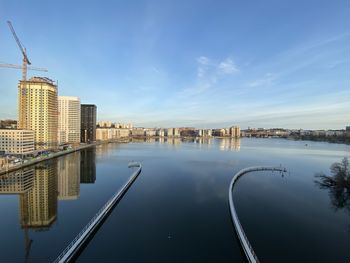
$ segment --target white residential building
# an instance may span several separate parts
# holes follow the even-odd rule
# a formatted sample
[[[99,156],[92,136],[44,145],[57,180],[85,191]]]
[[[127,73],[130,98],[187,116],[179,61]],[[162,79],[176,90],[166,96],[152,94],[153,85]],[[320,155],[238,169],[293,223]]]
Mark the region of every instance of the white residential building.
[[[58,112],[59,110],[58,119],[58,140],[59,144],[64,144],[69,143],[73,144],[76,143],[80,143],[81,123],[80,103],[80,99],[78,97],[62,96],[58,96]]]
[[[34,131],[30,130],[12,129],[0,129],[0,151],[4,151],[7,154],[21,155],[25,155],[32,154],[34,150]]]

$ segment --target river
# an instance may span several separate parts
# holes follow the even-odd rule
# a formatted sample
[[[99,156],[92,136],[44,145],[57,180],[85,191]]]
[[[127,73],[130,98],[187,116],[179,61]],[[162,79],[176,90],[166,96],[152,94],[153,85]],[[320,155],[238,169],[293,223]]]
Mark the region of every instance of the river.
[[[228,188],[232,176],[241,169],[250,166],[285,166],[289,172],[282,174],[275,172],[253,172],[242,177],[235,186],[233,196],[238,215],[249,240],[261,262],[347,262],[350,240],[350,194],[320,186],[320,174],[331,176],[330,166],[346,157],[350,157],[350,145],[280,139],[219,139],[184,140],[179,139],[139,140],[123,144],[112,143],[98,146],[56,158],[10,174],[0,176],[0,228],[2,237],[0,241],[1,262],[52,262],[56,257],[103,205],[127,180],[132,172],[127,165],[132,160],[142,162],[142,173],[110,215],[78,258],[78,262],[209,262],[244,262],[244,256],[231,221],[228,200]]]

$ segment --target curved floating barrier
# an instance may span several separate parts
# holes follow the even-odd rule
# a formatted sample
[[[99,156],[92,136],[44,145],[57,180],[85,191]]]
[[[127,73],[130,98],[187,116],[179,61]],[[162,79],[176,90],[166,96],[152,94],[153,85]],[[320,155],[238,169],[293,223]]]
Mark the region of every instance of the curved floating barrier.
[[[231,181],[229,188],[229,202],[231,215],[234,226],[239,239],[241,245],[247,258],[248,262],[253,263],[258,263],[259,261],[244,231],[238,218],[236,210],[234,206],[232,194],[233,188],[238,179],[243,175],[250,172],[257,171],[275,171],[286,172],[286,169],[282,167],[264,167],[260,166],[262,167],[249,167],[241,170],[237,173],[234,176]]]
[[[141,172],[142,167],[140,163],[136,162],[131,162],[128,166],[129,168],[134,167],[139,167],[131,176],[127,182],[123,185],[121,189],[112,196],[106,203],[95,215],[89,222],[81,231],[62,252],[56,259],[54,263],[70,262],[83,246],[96,229],[103,221],[108,215],[111,210],[118,201],[120,201],[123,196]]]

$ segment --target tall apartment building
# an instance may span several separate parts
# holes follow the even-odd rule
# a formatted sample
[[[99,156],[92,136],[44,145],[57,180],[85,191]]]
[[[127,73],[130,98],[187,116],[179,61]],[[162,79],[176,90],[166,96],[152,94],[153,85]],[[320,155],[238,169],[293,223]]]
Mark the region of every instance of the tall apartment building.
[[[57,87],[53,81],[47,78],[37,77],[33,77],[27,81],[20,81],[18,88],[18,128],[21,129],[33,130],[35,133],[35,140],[36,148],[43,149],[51,149],[57,147],[58,111],[57,104]]]
[[[87,143],[90,142],[96,141],[96,127],[97,109],[96,105],[90,104],[81,104],[81,142]]]
[[[240,137],[240,127],[236,126],[232,126],[234,127],[229,128],[229,131],[230,137]]]
[[[58,96],[58,140],[59,144],[64,144],[68,143],[72,144],[76,144],[80,143],[81,123],[81,115],[80,113],[81,109],[80,100],[78,97],[62,96]]]
[[[30,130],[5,129],[0,129],[0,151],[4,152],[5,154],[20,155],[25,155],[32,154],[34,150],[34,131]]]

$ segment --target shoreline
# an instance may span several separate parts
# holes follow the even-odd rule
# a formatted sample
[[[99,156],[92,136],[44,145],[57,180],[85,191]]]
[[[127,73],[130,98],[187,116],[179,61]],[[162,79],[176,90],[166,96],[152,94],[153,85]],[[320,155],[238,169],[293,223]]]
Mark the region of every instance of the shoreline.
[[[162,138],[166,138],[164,137],[154,136],[150,137],[144,136],[134,137],[125,138],[117,140],[116,139],[112,140],[100,141],[88,144],[81,145],[73,149],[62,151],[56,153],[52,153],[48,156],[43,157],[23,163],[7,168],[0,169],[0,176],[8,173],[13,172],[38,163],[58,157],[92,147],[95,147],[99,145],[113,143],[127,143],[132,142],[132,139],[139,139]],[[333,144],[337,144],[350,145],[350,143],[346,141],[336,140],[324,140],[324,138],[314,138],[306,137],[308,138],[292,137],[281,137],[276,138],[294,141],[324,142]],[[235,140],[246,138],[251,139],[249,138],[264,139],[273,139],[277,137],[247,137],[249,136],[239,137],[215,136],[209,137],[181,136],[179,137],[167,137],[167,139],[194,139],[201,138],[205,139],[214,138],[223,139],[227,138],[232,139],[237,139]]]
[[[4,174],[5,174],[16,171],[35,164],[48,160],[65,155],[85,149],[92,147],[93,147],[104,144],[113,143],[122,143],[126,141],[120,140],[109,140],[107,141],[100,141],[88,144],[80,145],[77,147],[73,149],[66,150],[54,153],[50,153],[50,155],[33,160],[27,161],[29,162],[19,164],[11,167],[8,167],[0,169],[0,176]]]
[[[37,159],[28,161],[28,162],[17,165],[10,167],[1,169],[0,171],[0,175],[6,174],[24,168],[28,166],[34,165],[41,162],[58,157],[68,154],[78,151],[88,148],[98,145],[97,143],[90,143],[92,144],[81,145],[76,148],[62,151],[55,153],[51,153],[49,156],[41,157]]]

